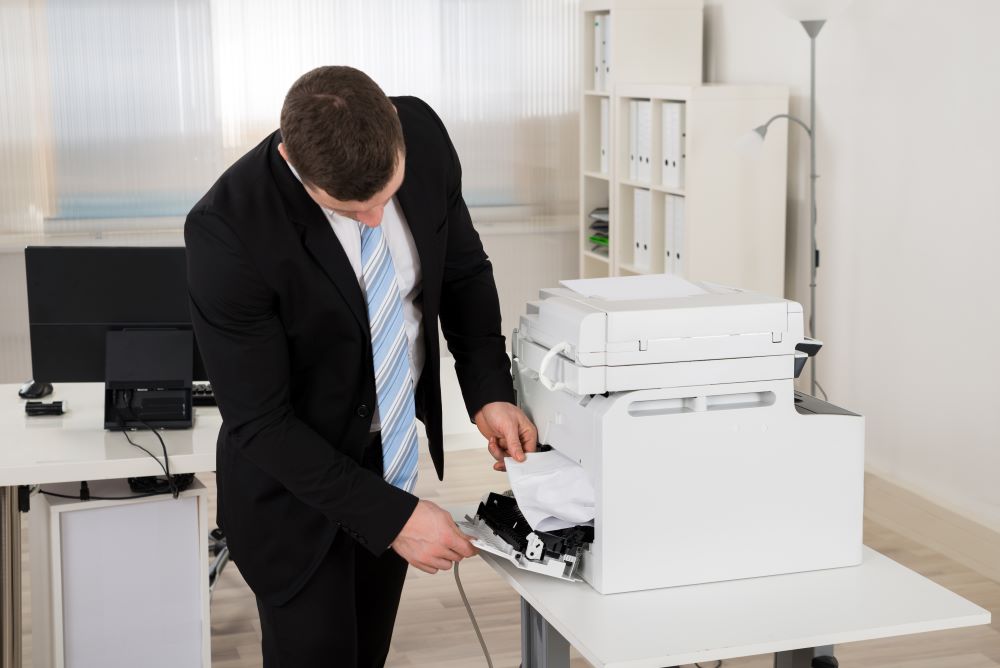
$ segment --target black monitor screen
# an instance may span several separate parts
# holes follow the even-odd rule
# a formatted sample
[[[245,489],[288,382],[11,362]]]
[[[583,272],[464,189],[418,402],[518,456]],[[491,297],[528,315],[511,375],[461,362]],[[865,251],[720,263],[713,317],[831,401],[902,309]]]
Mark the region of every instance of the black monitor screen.
[[[191,329],[186,273],[185,249],[181,247],[27,247],[25,254],[33,379],[42,382],[101,382],[105,380],[106,333],[111,330],[138,329]],[[192,362],[194,380],[208,379],[196,345]]]

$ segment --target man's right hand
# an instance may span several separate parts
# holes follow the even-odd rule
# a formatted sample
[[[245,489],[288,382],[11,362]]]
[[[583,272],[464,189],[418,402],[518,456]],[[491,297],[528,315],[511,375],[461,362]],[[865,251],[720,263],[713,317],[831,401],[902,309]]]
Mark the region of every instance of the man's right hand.
[[[420,500],[407,522],[390,546],[410,564],[425,572],[433,574],[440,570],[447,570],[451,568],[452,563],[475,555],[476,551],[467,535],[461,532],[448,513],[430,501]]]

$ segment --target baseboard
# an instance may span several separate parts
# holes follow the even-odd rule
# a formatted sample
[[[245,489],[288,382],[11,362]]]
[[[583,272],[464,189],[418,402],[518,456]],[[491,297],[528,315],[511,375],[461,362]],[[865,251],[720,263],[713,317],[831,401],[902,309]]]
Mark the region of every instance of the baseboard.
[[[934,550],[994,580],[1000,581],[1000,531],[970,519],[898,484],[870,472],[865,477],[865,514],[866,518]]]

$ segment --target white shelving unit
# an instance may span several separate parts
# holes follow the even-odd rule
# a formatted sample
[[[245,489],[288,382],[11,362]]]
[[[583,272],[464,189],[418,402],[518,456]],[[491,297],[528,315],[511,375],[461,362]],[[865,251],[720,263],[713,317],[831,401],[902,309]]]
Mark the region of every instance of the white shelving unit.
[[[631,0],[596,2],[583,0],[583,92],[581,108],[580,276],[593,277],[672,271],[693,280],[705,280],[780,295],[784,292],[785,206],[787,163],[787,135],[772,134],[753,156],[740,148],[749,132],[776,114],[788,112],[788,88],[768,85],[701,85],[702,0]],[[629,173],[631,101],[650,101],[649,175],[645,179]],[[683,103],[681,144],[683,155],[682,176],[678,184],[664,185],[663,119],[667,104]],[[648,265],[635,265],[635,190],[649,189]],[[608,255],[596,253],[590,240],[590,212],[599,207],[609,207]],[[607,70],[603,82],[595,75],[595,54],[600,47],[594,28],[598,20],[608,26],[606,36]],[[667,229],[668,196],[682,197],[683,226]],[[602,104],[607,104],[605,137],[602,143]],[[601,148],[609,154],[602,171]]]
[[[583,0],[581,25],[582,53],[581,155],[582,163],[580,193],[580,275],[588,277],[613,275],[614,267],[614,239],[610,240],[608,256],[593,251],[589,242],[589,212],[598,207],[610,207],[613,197],[614,155],[611,151],[617,119],[612,98],[617,82],[650,83],[669,81],[694,84],[701,81],[702,60],[703,0]],[[609,162],[607,172],[601,170],[601,102],[608,104]],[[605,22],[606,59],[601,61],[595,37],[595,22]],[[595,70],[600,60],[605,69],[603,78],[596,76]]]
[[[785,204],[787,164],[787,136],[779,132],[751,154],[740,147],[749,132],[775,114],[788,113],[788,90],[782,86],[730,85],[679,86],[626,84],[617,86],[613,100],[617,124],[610,143],[612,152],[610,244],[612,248],[611,269],[614,274],[674,272],[693,280],[704,280],[779,295],[784,294]],[[629,105],[632,100],[651,101],[651,168],[648,180],[629,178],[630,121]],[[664,113],[669,103],[683,103],[683,176],[679,187],[664,185]],[[635,267],[634,190],[649,189],[651,206],[648,267]],[[677,236],[668,239],[668,197],[682,197],[683,216],[672,225]],[[672,267],[666,251],[674,254]]]

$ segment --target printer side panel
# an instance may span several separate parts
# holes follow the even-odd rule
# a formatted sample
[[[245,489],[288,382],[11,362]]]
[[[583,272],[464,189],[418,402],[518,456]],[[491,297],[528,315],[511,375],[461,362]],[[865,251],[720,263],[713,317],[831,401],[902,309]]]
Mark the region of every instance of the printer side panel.
[[[791,380],[610,394],[601,429],[600,486],[595,545],[584,561],[583,576],[602,594],[847,566],[860,563],[863,490],[864,426],[861,417],[837,415],[801,415],[794,410]]]

